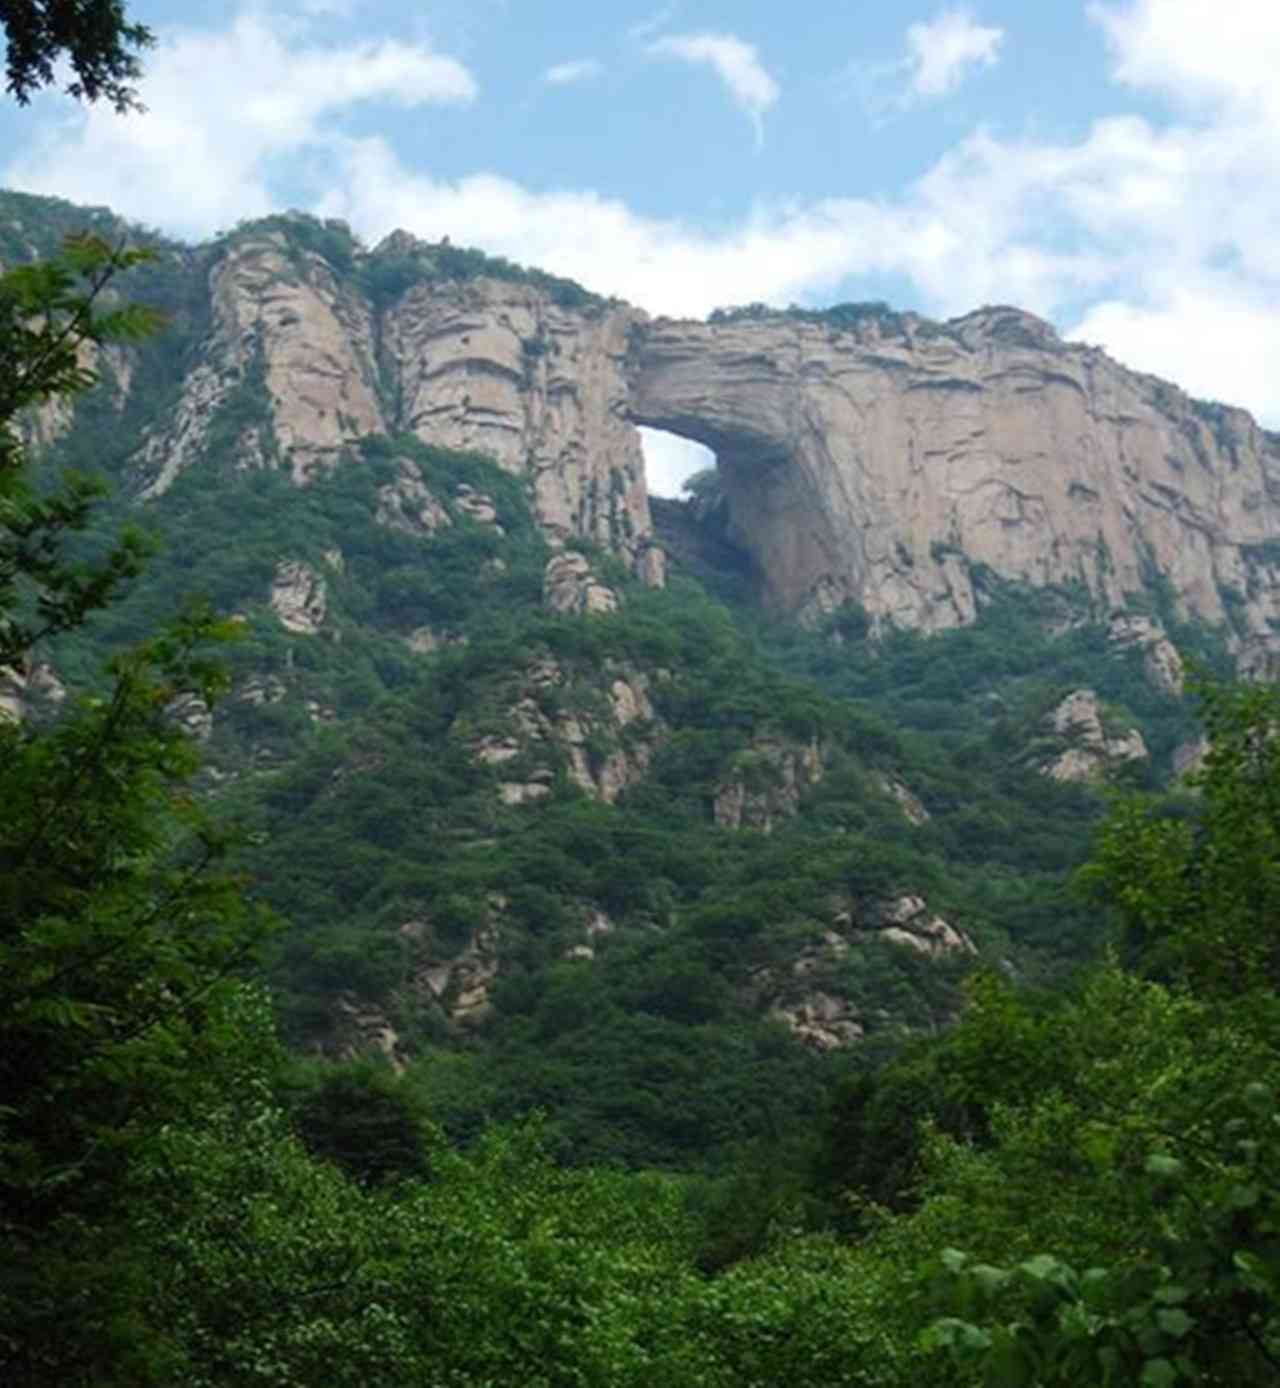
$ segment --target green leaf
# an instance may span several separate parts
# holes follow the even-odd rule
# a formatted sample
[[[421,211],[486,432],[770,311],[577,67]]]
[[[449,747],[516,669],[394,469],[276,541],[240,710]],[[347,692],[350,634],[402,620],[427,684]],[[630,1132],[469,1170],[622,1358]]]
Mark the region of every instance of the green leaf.
[[[1179,1308],[1157,1310],[1156,1321],[1162,1330],[1175,1338],[1180,1338],[1186,1335],[1193,1327],[1195,1322],[1186,1312]]]
[[[1162,1357],[1148,1360],[1144,1366],[1140,1381],[1142,1388],[1173,1388],[1179,1377],[1178,1371],[1172,1362]]]

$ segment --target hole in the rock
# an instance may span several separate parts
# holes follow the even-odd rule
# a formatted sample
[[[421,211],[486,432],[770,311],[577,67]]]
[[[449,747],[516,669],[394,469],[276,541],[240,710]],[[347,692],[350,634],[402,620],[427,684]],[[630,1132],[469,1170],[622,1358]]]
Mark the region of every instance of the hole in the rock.
[[[644,454],[648,494],[666,498],[681,498],[684,494],[682,489],[685,479],[716,464],[716,456],[712,451],[699,443],[665,431],[641,426],[639,430]]]

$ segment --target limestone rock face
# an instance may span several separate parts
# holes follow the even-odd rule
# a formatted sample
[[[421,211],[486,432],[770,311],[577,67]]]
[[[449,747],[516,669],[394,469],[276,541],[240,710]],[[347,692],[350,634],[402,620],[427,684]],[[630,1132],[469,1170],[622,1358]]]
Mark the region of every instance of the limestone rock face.
[[[166,709],[168,716],[189,736],[200,742],[208,741],[213,732],[213,713],[206,701],[194,693],[186,693],[178,696],[169,703]]]
[[[530,483],[535,513],[552,543],[575,537],[592,540],[628,561],[649,582],[661,582],[660,558],[655,558],[639,437],[626,418],[627,390],[623,369],[634,311],[624,307],[564,308],[533,286],[483,279],[463,283],[431,282],[416,285],[384,313],[381,337],[390,394],[400,403],[396,425],[426,442],[484,453]]]
[[[1095,602],[1122,608],[1127,593],[1143,590],[1152,564],[1173,584],[1184,614],[1222,623],[1229,597],[1241,641],[1274,647],[1268,619],[1280,615],[1280,559],[1270,544],[1280,532],[1280,438],[1263,433],[1242,410],[1198,404],[1164,382],[1128,371],[1094,348],[1062,342],[1047,324],[1014,309],[990,308],[938,326],[909,314],[868,317],[843,327],[779,316],[715,323],[655,320],[635,329],[630,366],[632,419],[696,439],[716,450],[732,537],[755,560],[766,600],[778,609],[812,615],[851,599],[863,604],[873,620],[934,632],[974,620],[987,574],[1037,585],[1083,585]]]
[[[315,469],[334,465],[343,446],[366,434],[386,432],[388,423],[378,397],[373,313],[361,294],[339,278],[322,258],[290,245],[282,231],[263,231],[233,242],[209,272],[213,327],[171,419],[153,433],[140,456],[149,495],[166,490],[181,470],[202,459],[210,430],[219,416],[243,407],[245,393],[263,394],[269,411],[269,427],[256,420],[242,428],[237,447],[237,467],[265,466],[278,458],[302,484]]]
[[[1110,619],[1108,636],[1111,643],[1121,649],[1138,648],[1144,653],[1144,670],[1149,681],[1157,688],[1176,697],[1183,693],[1184,669],[1181,657],[1159,623],[1144,614],[1115,613]]]
[[[865,925],[879,932],[881,937],[933,958],[954,953],[975,954],[977,949],[968,935],[931,910],[923,897],[913,894],[904,894],[879,904],[869,912]]]
[[[653,537],[637,423],[703,441],[718,454],[717,510],[725,543],[742,553],[764,600],[777,610],[811,618],[851,600],[864,606],[875,630],[891,623],[932,633],[972,621],[999,579],[1087,595],[1093,611],[1122,611],[1157,571],[1175,592],[1180,615],[1230,625],[1241,669],[1260,676],[1280,672],[1280,436],[1264,433],[1243,410],[1193,401],[1174,386],[1125,369],[1094,347],[1062,342],[1047,324],[1014,308],[988,307],[942,324],[885,310],[809,319],[765,312],[702,322],[655,319],[620,302],[565,298],[538,284],[489,276],[454,280],[427,271],[401,289],[373,288],[381,252],[354,252],[351,271],[340,271],[277,224],[263,224],[186,258],[208,278],[210,323],[174,407],[152,421],[133,462],[143,495],[164,491],[182,469],[204,461],[214,441],[235,467],[284,466],[299,485],[330,466],[362,466],[355,446],[364,435],[412,434],[425,443],[481,451],[526,484],[540,525],[554,547],[583,538],[620,557],[649,584],[662,583],[664,559]],[[443,522],[428,498],[407,496],[399,482],[379,502],[385,521],[426,530]],[[1172,691],[1181,674],[1164,637],[1127,632],[1117,640],[1143,642],[1152,678]],[[398,232],[388,252],[427,263],[427,249]],[[111,368],[121,402],[131,387],[127,352]],[[483,522],[485,498],[457,496],[457,508]]]
[[[461,952],[448,959],[440,959],[431,949],[415,974],[415,987],[435,1000],[455,1027],[468,1028],[480,1025],[491,1016],[490,990],[498,975],[500,963],[499,945],[500,933],[496,920],[491,920],[476,930]],[[420,939],[429,933],[422,922],[409,922],[402,929],[402,934],[411,939]],[[496,896],[491,902],[494,916],[498,915],[507,903]]]
[[[1202,734],[1199,737],[1179,745],[1172,754],[1172,768],[1174,779],[1180,781],[1202,770],[1211,747],[1211,743],[1206,735]]]
[[[236,467],[287,466],[297,484],[343,461],[355,466],[352,448],[364,435],[412,433],[425,443],[483,453],[528,483],[536,515],[552,544],[574,537],[591,540],[624,559],[646,583],[662,584],[662,556],[653,539],[639,437],[627,418],[623,365],[635,312],[624,305],[561,306],[537,287],[494,279],[425,281],[387,303],[370,297],[358,275],[340,275],[320,256],[301,248],[281,229],[263,227],[232,238],[208,270],[212,327],[173,411],[155,424],[135,463],[144,496],[164,492],[182,470],[203,460],[213,428],[244,419],[233,448]],[[415,514],[402,497],[384,499],[388,518]],[[459,506],[483,521],[486,498],[459,497]]]
[[[794,1002],[776,1005],[766,1014],[770,1019],[782,1023],[802,1042],[819,1051],[828,1051],[843,1048],[861,1040],[865,1034],[865,1028],[857,1010],[849,1000],[816,988]]]
[[[1072,744],[1041,766],[1042,773],[1056,780],[1086,782],[1101,779],[1112,769],[1127,762],[1147,759],[1149,755],[1142,734],[1136,729],[1110,734],[1105,727],[1100,703],[1093,690],[1081,689],[1068,694],[1046,719],[1057,737],[1069,739]]]
[[[903,781],[894,776],[882,775],[879,779],[882,788],[898,805],[906,819],[915,826],[919,826],[930,821],[931,816],[922,801]]]
[[[405,460],[400,460],[395,481],[378,487],[375,517],[377,523],[391,529],[418,536],[428,537],[453,523],[445,507],[423,483],[417,469]]]
[[[269,602],[282,624],[287,630],[300,634],[314,635],[321,629],[327,612],[327,591],[324,579],[312,566],[301,561],[283,561],[276,566]]]
[[[498,783],[499,798],[507,805],[525,805],[548,797],[555,777],[554,762],[559,761],[570,779],[591,797],[610,804],[646,773],[664,731],[649,695],[650,676],[629,666],[613,665],[604,671],[609,681],[603,694],[592,690],[589,697],[554,659],[538,660],[524,674],[514,702],[506,711],[501,732],[487,733],[471,743],[471,755],[484,765],[514,768],[511,778]],[[524,772],[518,780],[513,773],[516,767]]]
[[[52,708],[62,704],[67,696],[66,687],[52,666],[46,662],[37,662],[25,671],[11,670],[0,676],[0,721],[20,722],[38,707]]]
[[[618,605],[617,593],[594,577],[586,556],[571,551],[553,555],[547,564],[543,581],[543,605],[550,611],[569,614],[600,613],[614,611]]]
[[[739,755],[728,777],[716,790],[713,801],[713,815],[718,826],[731,829],[750,828],[769,833],[779,819],[793,816],[798,810],[803,793],[823,779],[822,752],[815,741],[802,745],[771,737],[762,737],[746,752]]]
[[[340,994],[335,1001],[337,1038],[335,1048],[338,1058],[344,1060],[360,1060],[372,1053],[380,1054],[398,1074],[404,1070],[406,1062],[399,1033],[381,1008],[351,994]]]
[[[768,1017],[785,1025],[803,1043],[822,1051],[838,1049],[861,1041],[877,1020],[863,1015],[843,991],[840,969],[852,952],[879,938],[933,959],[956,955],[975,955],[976,947],[967,934],[930,909],[924,897],[914,893],[905,894],[872,903],[837,900],[832,902],[831,925],[804,947],[784,970],[772,965],[755,970],[750,981],[751,992]]]

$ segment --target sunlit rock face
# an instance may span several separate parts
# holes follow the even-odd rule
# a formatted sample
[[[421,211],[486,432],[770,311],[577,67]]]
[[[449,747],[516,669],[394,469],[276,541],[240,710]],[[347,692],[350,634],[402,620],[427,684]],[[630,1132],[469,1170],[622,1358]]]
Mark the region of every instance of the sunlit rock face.
[[[389,385],[397,403],[398,428],[430,443],[487,453],[509,472],[528,478],[536,515],[549,540],[587,539],[627,560],[644,578],[661,582],[659,563],[648,553],[653,543],[639,437],[625,416],[627,388],[622,368],[634,313],[624,307],[563,308],[532,286],[483,279],[466,283],[434,282],[416,286],[386,312],[382,340]]]
[[[1013,308],[986,308],[943,324],[880,309],[807,317],[764,312],[701,322],[656,319],[617,301],[558,295],[539,283],[480,274],[464,280],[426,272],[386,291],[369,276],[387,258],[429,258],[429,250],[401,232],[342,271],[276,224],[247,229],[189,260],[207,278],[209,329],[194,349],[177,399],[149,426],[133,460],[137,490],[152,496],[232,441],[233,466],[282,468],[301,486],[328,468],[358,465],[364,436],[411,434],[425,443],[485,453],[526,483],[538,523],[556,550],[584,540],[621,559],[648,584],[663,582],[663,553],[654,539],[637,424],[699,440],[718,455],[725,541],[741,550],[764,603],[807,620],[851,600],[864,606],[876,629],[891,624],[932,632],[971,622],[999,579],[1078,592],[1101,614],[1131,609],[1130,596],[1164,583],[1182,615],[1230,625],[1240,667],[1258,675],[1280,667],[1280,442],[1242,411],[1193,401],[1172,385],[1125,369],[1094,347],[1063,342],[1047,324]],[[385,483],[379,502],[385,523],[426,533],[440,524],[440,497],[409,495],[404,477]],[[1139,633],[1122,634],[1151,646],[1152,679],[1172,689],[1181,677],[1171,653]],[[127,361],[112,376],[122,400],[131,387]]]
[[[535,286],[494,279],[424,280],[389,298],[373,295],[356,271],[344,274],[276,228],[263,228],[233,238],[207,269],[211,327],[194,360],[175,407],[152,429],[136,460],[136,476],[144,496],[166,491],[182,471],[205,460],[211,440],[235,433],[236,467],[284,467],[300,486],[327,469],[351,462],[357,442],[367,435],[411,434],[428,444],[483,453],[528,483],[536,517],[552,544],[583,538],[621,557],[646,583],[661,585],[664,568],[652,534],[639,436],[627,418],[624,362],[635,310],[594,300],[566,308]],[[391,521],[427,528],[438,522],[425,498],[387,496],[382,501]],[[417,243],[399,232],[376,253],[408,254]]]
[[[1041,765],[1041,772],[1055,780],[1067,782],[1088,782],[1102,780],[1111,772],[1127,763],[1147,760],[1149,753],[1140,731],[1136,727],[1108,729],[1101,703],[1093,690],[1080,689],[1071,692],[1059,702],[1044,722],[1062,745],[1053,757]]]
[[[630,412],[635,422],[696,438],[716,451],[733,539],[752,555],[767,602],[780,611],[812,615],[854,599],[874,620],[934,632],[974,620],[987,577],[1078,588],[1097,604],[1117,608],[1159,574],[1169,582],[1185,615],[1234,624],[1238,649],[1260,667],[1275,644],[1271,624],[1280,611],[1280,509],[1280,439],[1262,432],[1245,411],[1197,403],[1164,382],[1126,370],[1096,348],[1062,342],[1047,324],[1015,309],[987,308],[940,326],[911,315],[875,314],[842,327],[778,315],[709,324],[656,319],[633,330]]]

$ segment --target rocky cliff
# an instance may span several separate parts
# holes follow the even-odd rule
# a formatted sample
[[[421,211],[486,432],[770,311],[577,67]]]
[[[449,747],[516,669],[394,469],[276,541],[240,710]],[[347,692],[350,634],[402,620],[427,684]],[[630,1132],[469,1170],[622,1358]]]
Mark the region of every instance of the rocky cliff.
[[[972,621],[993,579],[1074,588],[1100,607],[1118,607],[1161,577],[1172,586],[1183,614],[1230,625],[1245,666],[1265,665],[1280,612],[1280,439],[1262,431],[1245,411],[1194,401],[1167,383],[1127,370],[1093,347],[1062,342],[1047,324],[1014,309],[988,308],[939,326],[910,314],[730,314],[706,324],[663,320],[643,324],[632,336],[630,414],[638,422],[695,438],[716,451],[732,537],[753,557],[767,601],[780,610],[814,614],[856,600],[875,621],[934,631]]]
[[[211,323],[206,339],[196,346],[175,407],[153,423],[134,468],[144,497],[162,494],[182,471],[207,459],[213,446],[232,449],[237,468],[286,467],[298,485],[350,459],[353,446],[364,436],[411,434],[430,444],[482,453],[527,482],[537,518],[552,544],[583,538],[616,554],[652,585],[662,582],[662,553],[653,543],[639,438],[626,416],[626,389],[621,369],[633,314],[587,295],[568,308],[539,285],[486,276],[452,278],[431,273],[422,244],[399,232],[370,254],[336,264],[296,234],[315,225],[305,219],[278,218],[233,234],[206,258]],[[388,269],[398,274],[388,290]]]
[[[409,433],[428,443],[483,452],[526,481],[538,520],[553,546],[586,539],[617,555],[650,584],[662,583],[636,424],[693,437],[717,452],[724,502],[723,537],[747,555],[763,600],[776,610],[811,617],[853,600],[874,622],[934,631],[969,623],[1000,580],[1068,589],[1097,609],[1123,609],[1132,595],[1162,581],[1182,615],[1229,625],[1244,668],[1268,669],[1280,616],[1280,442],[1239,409],[1194,401],[1169,384],[1127,370],[1093,347],[1062,342],[1048,325],[1013,308],[987,308],[943,324],[869,305],[820,313],[732,311],[704,323],[661,319],[510,266],[397,233],[370,253],[350,242],[335,256],[308,219],[279,217],[241,230],[189,262],[208,276],[209,332],[195,348],[175,406],[153,422],[134,462],[142,491],[155,496],[230,437],[237,467],[285,466],[299,484],[348,459],[361,436]]]

